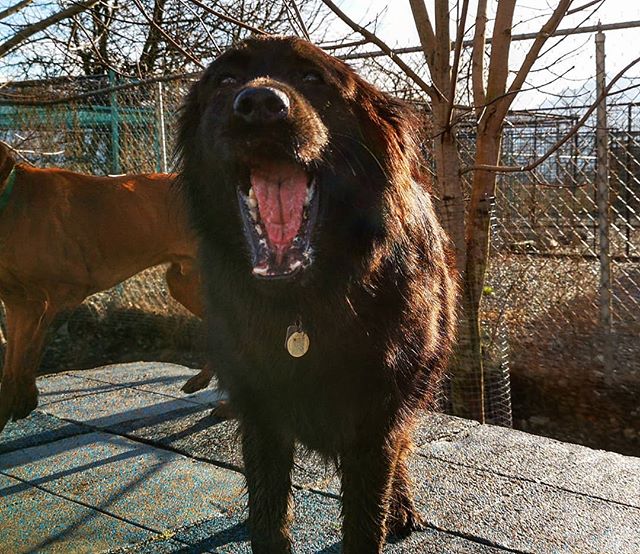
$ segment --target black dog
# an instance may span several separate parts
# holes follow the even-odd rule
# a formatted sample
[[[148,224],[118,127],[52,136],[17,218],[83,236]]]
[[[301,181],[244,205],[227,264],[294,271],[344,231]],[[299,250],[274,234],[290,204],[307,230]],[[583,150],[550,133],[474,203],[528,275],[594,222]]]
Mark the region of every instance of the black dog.
[[[411,446],[411,429],[415,412],[429,401],[440,377],[453,334],[456,286],[445,249],[446,237],[437,221],[426,181],[421,177],[418,121],[406,106],[368,84],[343,63],[301,39],[273,38],[249,39],[217,58],[190,92],[180,120],[179,147],[182,163],[181,184],[202,242],[201,254],[209,316],[211,357],[240,421],[253,552],[290,552],[290,493],[293,450],[296,440],[336,462],[342,478],[344,552],[380,552],[387,533],[408,535],[421,521],[413,506],[405,461]]]

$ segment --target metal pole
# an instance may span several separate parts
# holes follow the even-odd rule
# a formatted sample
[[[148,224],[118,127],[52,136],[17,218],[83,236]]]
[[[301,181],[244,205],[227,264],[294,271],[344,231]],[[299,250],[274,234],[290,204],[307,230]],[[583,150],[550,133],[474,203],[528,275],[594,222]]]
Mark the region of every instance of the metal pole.
[[[603,97],[597,107],[597,127],[596,131],[597,151],[597,170],[596,174],[598,219],[598,250],[600,270],[599,289],[599,322],[604,333],[605,339],[604,366],[608,377],[613,367],[611,337],[612,321],[611,306],[611,268],[609,232],[609,178],[607,112],[606,98],[603,94],[606,85],[605,62],[605,34],[600,30],[595,36],[596,50],[596,94]]]
[[[119,122],[119,116],[116,92],[111,90],[110,95],[111,127],[111,152],[112,156],[111,163],[111,173],[116,175],[121,173],[120,166]],[[109,83],[110,87],[114,87],[116,84],[115,75],[113,71],[109,69]]]
[[[163,83],[158,81],[157,86],[158,101],[157,104],[157,114],[158,136],[160,152],[160,172],[167,173],[167,158],[166,135],[163,96]]]
[[[632,135],[632,110],[633,106],[631,104],[627,106],[627,130],[626,151],[624,188],[625,226],[625,254],[628,259],[630,255],[632,219],[630,205],[631,207],[631,189],[633,180],[632,167],[632,156],[631,156],[633,144]]]

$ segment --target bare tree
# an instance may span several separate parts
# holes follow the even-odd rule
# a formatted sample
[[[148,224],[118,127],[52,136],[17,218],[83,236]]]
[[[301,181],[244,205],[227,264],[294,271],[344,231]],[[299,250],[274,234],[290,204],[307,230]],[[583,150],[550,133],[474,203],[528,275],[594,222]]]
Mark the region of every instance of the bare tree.
[[[391,59],[412,83],[429,98],[433,117],[434,155],[440,198],[442,220],[455,246],[456,264],[461,276],[463,291],[458,344],[452,370],[452,400],[455,412],[459,415],[484,421],[485,417],[484,400],[484,372],[480,323],[480,311],[490,246],[490,219],[498,172],[531,170],[546,156],[524,168],[506,168],[499,165],[503,124],[515,98],[521,93],[547,42],[567,16],[598,9],[605,0],[589,1],[557,0],[537,32],[533,34],[528,50],[519,66],[514,68],[511,53],[516,0],[502,0],[492,3],[495,8],[493,26],[489,25],[487,0],[476,0],[475,20],[471,21],[469,0],[433,0],[433,14],[429,13],[424,0],[409,0],[431,82],[427,82],[375,35],[357,24],[329,0],[322,1],[349,26],[389,55]],[[474,118],[477,130],[473,167],[461,167],[457,123],[470,115]],[[470,80],[470,102],[466,108],[458,104],[460,83]],[[466,67],[470,78],[462,74],[462,55],[464,42],[471,45],[470,60]],[[465,172],[471,172],[469,193],[465,188]],[[450,35],[455,28],[453,40]]]
[[[53,77],[82,74],[89,75],[104,74],[110,70],[117,74],[142,78],[155,74],[198,70],[228,45],[250,34],[263,33],[317,33],[321,21],[316,0],[298,1],[295,5],[279,0],[228,0],[213,4],[196,0],[89,0],[82,2],[31,0],[18,2],[0,13],[3,23],[0,29],[0,53],[6,73],[15,78]]]

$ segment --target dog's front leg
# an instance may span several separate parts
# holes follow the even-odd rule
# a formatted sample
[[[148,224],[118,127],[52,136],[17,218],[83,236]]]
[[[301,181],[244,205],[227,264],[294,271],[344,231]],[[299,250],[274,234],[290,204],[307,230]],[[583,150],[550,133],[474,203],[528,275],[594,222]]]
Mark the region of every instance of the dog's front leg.
[[[369,437],[366,441],[354,446],[342,455],[340,465],[342,480],[343,526],[343,554],[377,554],[382,551],[387,533],[387,523],[392,495],[394,464],[397,457],[388,438],[382,437]]]
[[[293,440],[284,437],[267,423],[243,420],[241,426],[244,465],[249,497],[249,521],[253,554],[287,554],[291,552],[290,524],[291,516],[291,471],[293,463]]]
[[[10,419],[16,420],[27,417],[37,406],[38,391],[36,385],[36,374],[44,345],[46,333],[54,317],[58,313],[57,306],[52,303],[25,300],[15,301],[5,299],[7,330],[7,344],[0,388],[0,432]]]

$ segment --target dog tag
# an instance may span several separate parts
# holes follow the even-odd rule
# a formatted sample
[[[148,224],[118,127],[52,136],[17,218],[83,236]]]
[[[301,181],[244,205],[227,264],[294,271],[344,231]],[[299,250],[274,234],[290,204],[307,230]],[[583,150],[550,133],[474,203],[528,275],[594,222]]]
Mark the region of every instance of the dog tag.
[[[308,351],[310,342],[308,336],[299,324],[288,326],[287,330],[285,344],[285,348],[292,357],[298,358],[304,356]]]

